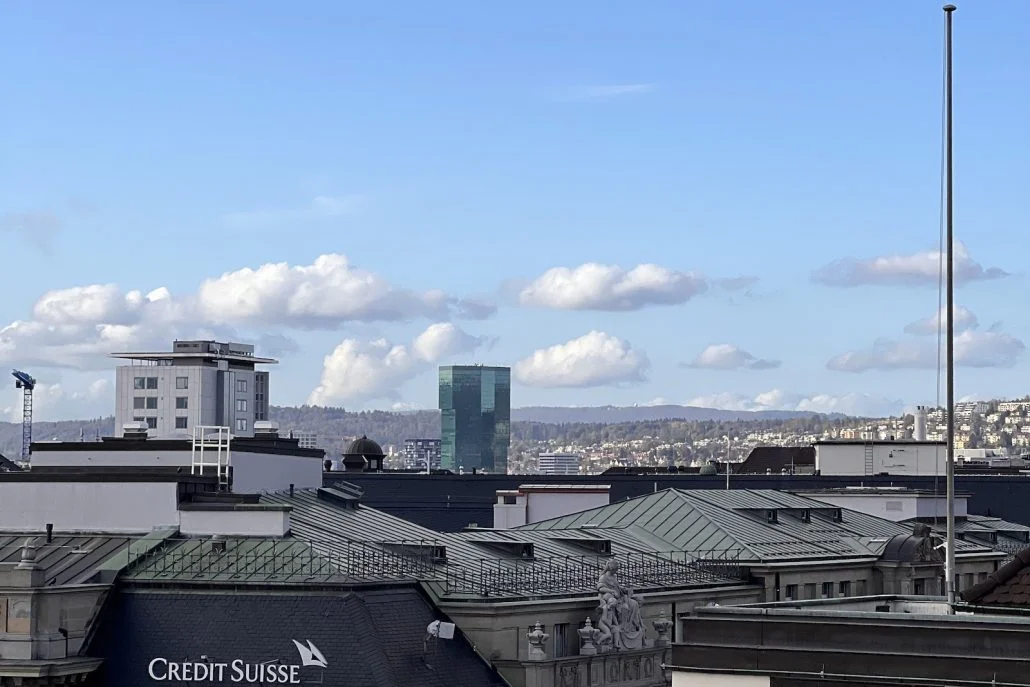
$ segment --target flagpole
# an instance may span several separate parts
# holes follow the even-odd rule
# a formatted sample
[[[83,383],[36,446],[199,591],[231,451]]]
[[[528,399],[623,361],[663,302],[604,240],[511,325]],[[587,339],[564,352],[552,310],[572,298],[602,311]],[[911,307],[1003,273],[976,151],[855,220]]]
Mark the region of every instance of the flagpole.
[[[952,19],[956,6],[948,4],[943,7],[945,14],[945,144],[946,226],[946,280],[947,298],[946,305],[947,321],[946,344],[947,386],[947,424],[946,461],[947,516],[945,581],[949,606],[953,605],[956,600],[955,548],[955,509],[954,460],[955,456],[954,417],[955,392],[954,385],[954,267],[953,244],[954,239],[953,212],[953,143],[952,112],[953,108],[952,77],[953,66],[952,55]]]

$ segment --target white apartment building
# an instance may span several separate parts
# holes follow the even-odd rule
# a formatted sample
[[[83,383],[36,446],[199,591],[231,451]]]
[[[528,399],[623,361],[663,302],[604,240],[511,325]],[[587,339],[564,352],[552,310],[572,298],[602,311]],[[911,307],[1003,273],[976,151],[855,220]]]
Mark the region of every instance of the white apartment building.
[[[111,357],[131,361],[116,368],[116,393],[115,432],[120,437],[127,422],[145,422],[150,435],[156,437],[183,437],[191,435],[195,426],[225,426],[236,436],[253,436],[254,422],[268,419],[269,393],[268,372],[255,370],[257,365],[278,363],[275,359],[255,357],[253,345],[200,340],[196,341],[174,341],[171,352],[134,352],[112,353]]]
[[[540,453],[538,459],[538,469],[541,474],[552,475],[578,475],[580,466],[580,455],[569,453]]]

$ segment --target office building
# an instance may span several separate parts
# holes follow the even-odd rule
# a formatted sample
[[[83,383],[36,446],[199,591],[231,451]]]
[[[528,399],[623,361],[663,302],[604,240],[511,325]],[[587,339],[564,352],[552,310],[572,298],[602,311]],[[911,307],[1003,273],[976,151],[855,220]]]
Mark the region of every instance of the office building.
[[[506,473],[510,437],[510,368],[478,366],[441,366],[439,372],[439,405],[441,413],[441,467],[453,470],[482,470],[498,473]]]
[[[418,468],[439,469],[441,464],[441,439],[406,439],[404,447],[404,466],[411,468]]]
[[[171,352],[132,352],[114,353],[110,356],[131,362],[116,369],[116,395],[115,432],[120,436],[128,423],[143,423],[151,436],[163,437],[188,436],[196,426],[227,426],[235,436],[253,436],[254,423],[268,419],[269,393],[268,372],[255,370],[257,365],[278,363],[275,359],[255,357],[253,345],[200,341],[174,341]]]
[[[538,469],[541,474],[552,475],[579,475],[580,459],[579,455],[568,453],[541,453],[538,458]]]

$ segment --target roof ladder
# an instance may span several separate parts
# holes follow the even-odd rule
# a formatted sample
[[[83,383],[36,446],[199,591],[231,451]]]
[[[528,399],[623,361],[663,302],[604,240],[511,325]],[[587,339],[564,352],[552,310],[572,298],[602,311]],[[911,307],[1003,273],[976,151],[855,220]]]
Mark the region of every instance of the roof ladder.
[[[191,475],[217,474],[219,491],[230,491],[230,475],[231,458],[230,445],[232,437],[229,426],[195,426],[193,433],[191,465]]]
[[[872,442],[866,442],[864,446],[864,459],[865,475],[869,476],[873,474],[874,466],[874,446]]]

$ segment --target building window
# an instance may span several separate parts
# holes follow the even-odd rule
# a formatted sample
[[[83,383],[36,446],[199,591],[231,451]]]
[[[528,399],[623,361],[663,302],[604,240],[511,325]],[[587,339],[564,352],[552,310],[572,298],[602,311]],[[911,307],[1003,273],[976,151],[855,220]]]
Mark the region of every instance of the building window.
[[[554,659],[563,658],[570,655],[569,648],[568,633],[569,623],[554,624],[553,643],[553,647]]]
[[[158,377],[146,377],[146,389],[158,389]]]
[[[158,406],[158,401],[157,397],[146,397],[146,409],[155,410]]]
[[[188,377],[184,376],[177,376],[175,382],[176,386],[175,387],[176,389],[183,390],[188,388]]]
[[[152,416],[145,418],[148,429],[155,429],[157,426],[157,418]]]
[[[913,579],[913,591],[915,595],[925,595],[925,580],[921,578]]]
[[[988,577],[988,573],[984,572],[980,572],[979,574],[978,572],[977,579],[979,583],[981,583],[986,581]]]
[[[236,399],[236,412],[247,412],[247,399]]]
[[[142,377],[134,377],[134,389],[146,389],[146,378]]]
[[[188,397],[183,397],[179,396],[181,397],[176,397],[175,405],[176,409],[188,409]]]
[[[175,417],[175,429],[187,429],[188,424],[186,417]]]
[[[246,393],[248,389],[248,383],[246,379],[238,379],[236,382],[236,389],[237,393]]]
[[[785,592],[785,596],[786,600],[791,601],[798,600],[798,585],[794,584],[786,585]]]
[[[236,420],[236,430],[239,432],[243,432],[247,431],[248,424],[246,419],[240,418]]]
[[[140,416],[134,416],[133,418],[133,422],[145,422],[146,420],[144,417]]]
[[[804,590],[805,592],[805,599],[816,599],[817,585],[814,583],[805,584]]]
[[[822,585],[822,598],[833,598],[834,594],[834,582],[824,582]]]
[[[847,597],[851,595],[851,581],[841,581],[839,584],[839,597]]]
[[[137,396],[133,398],[133,409],[145,409],[145,404],[146,398],[144,397]]]

